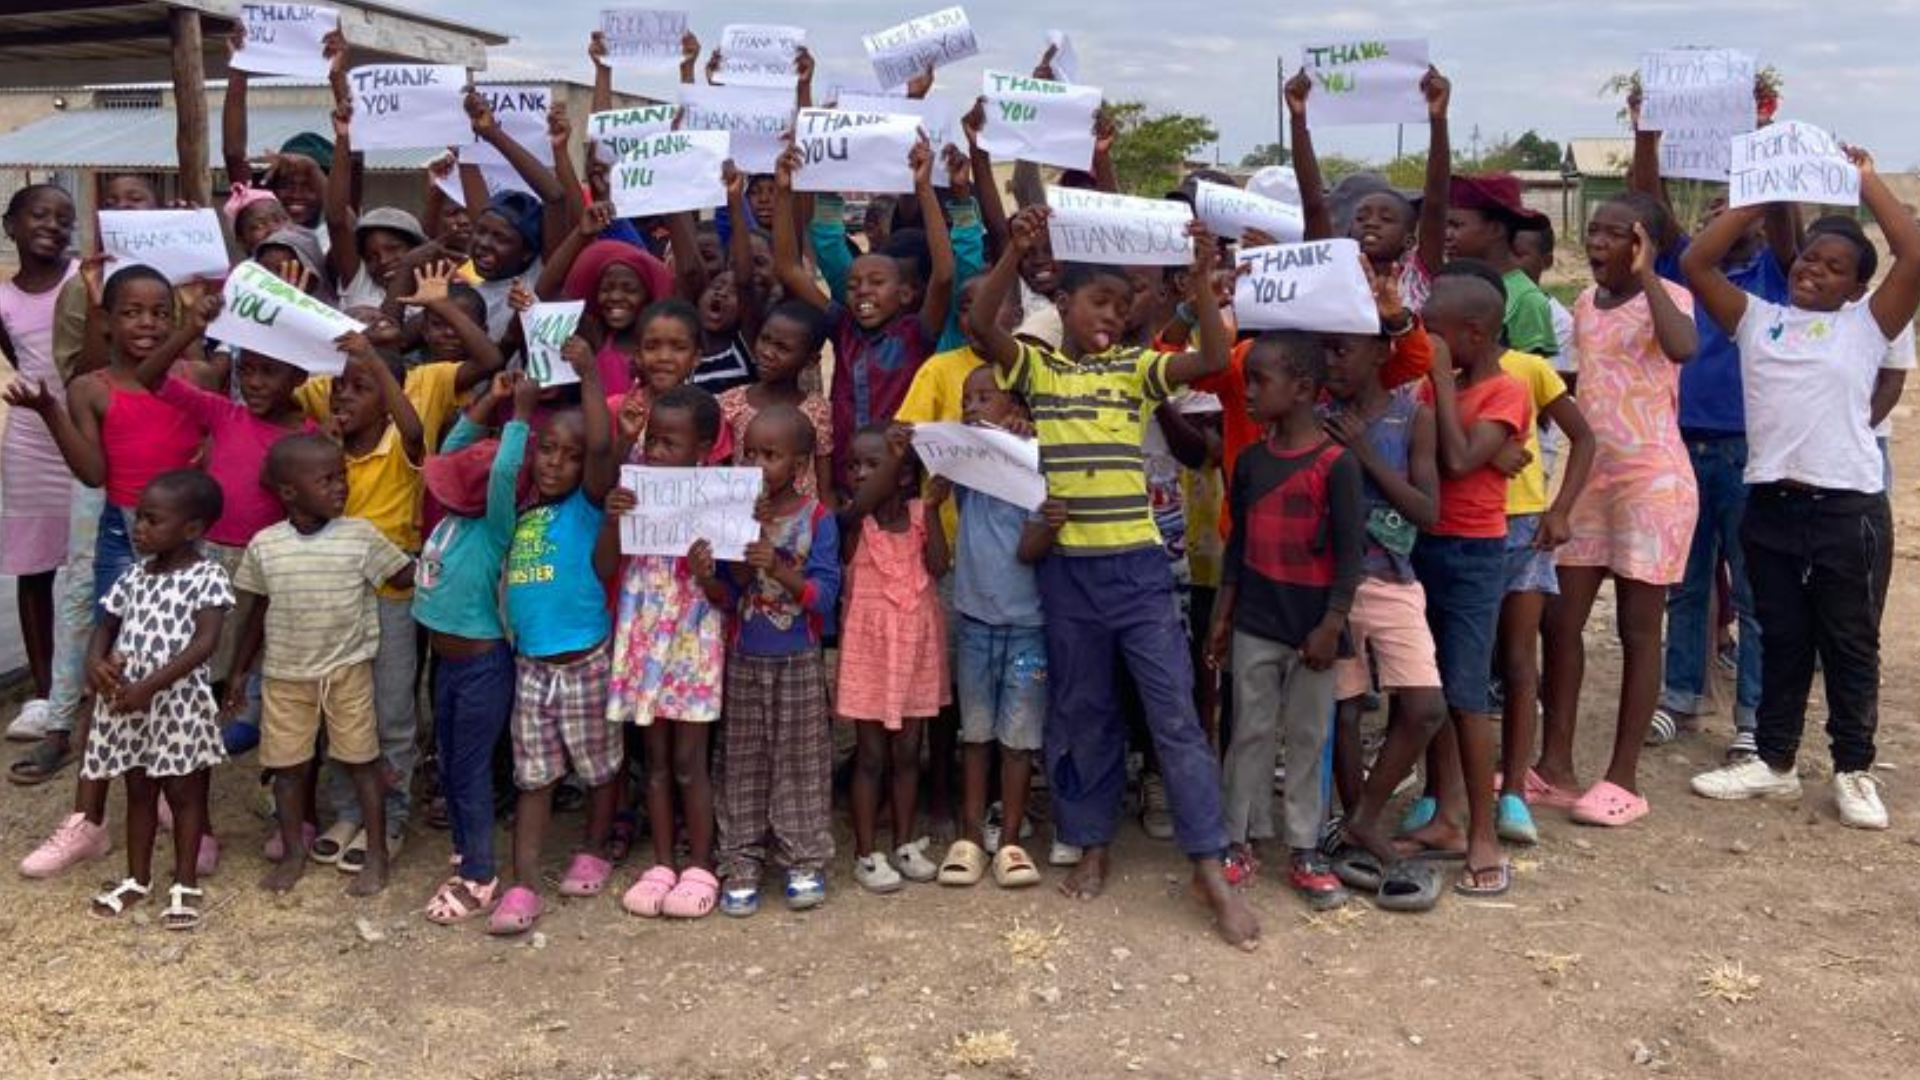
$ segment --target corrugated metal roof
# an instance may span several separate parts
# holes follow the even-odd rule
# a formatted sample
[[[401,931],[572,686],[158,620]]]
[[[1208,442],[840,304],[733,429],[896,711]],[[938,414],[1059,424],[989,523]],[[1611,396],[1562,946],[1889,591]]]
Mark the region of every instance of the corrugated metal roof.
[[[1633,153],[1634,141],[1630,138],[1608,137],[1574,138],[1568,142],[1567,153],[1573,172],[1578,175],[1598,177],[1616,177],[1625,175]]]
[[[92,109],[63,112],[0,136],[0,168],[67,169],[119,169],[169,172],[178,168],[175,114],[171,109]],[[270,106],[248,109],[248,138],[254,148],[276,147],[301,132],[330,133],[330,122],[326,111],[318,107]],[[375,150],[366,152],[366,169],[378,172],[419,170],[443,150],[425,148],[417,150]],[[221,109],[210,107],[207,126],[212,133],[221,130]],[[464,132],[452,132],[450,141],[466,136]]]

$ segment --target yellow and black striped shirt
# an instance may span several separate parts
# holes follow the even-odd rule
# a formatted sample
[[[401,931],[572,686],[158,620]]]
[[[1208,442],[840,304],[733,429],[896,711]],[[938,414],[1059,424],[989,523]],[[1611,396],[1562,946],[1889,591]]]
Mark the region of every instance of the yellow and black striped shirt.
[[[1118,347],[1074,361],[1058,351],[1022,343],[1017,363],[999,376],[1001,386],[1026,396],[1039,442],[1041,471],[1047,482],[1049,496],[1065,502],[1069,518],[1056,539],[1055,551],[1065,555],[1102,555],[1158,546],[1162,541],[1150,509],[1141,445],[1149,411],[1170,396],[1166,370],[1171,355],[1135,347]]]

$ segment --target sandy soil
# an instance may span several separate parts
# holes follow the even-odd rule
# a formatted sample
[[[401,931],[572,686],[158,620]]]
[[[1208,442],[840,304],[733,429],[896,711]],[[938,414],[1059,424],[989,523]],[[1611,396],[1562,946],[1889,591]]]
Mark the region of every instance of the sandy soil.
[[[1182,888],[1184,867],[1172,850],[1128,828],[1110,895],[1083,906],[1042,888],[1017,894],[918,887],[888,899],[860,894],[841,859],[824,909],[792,916],[773,904],[752,920],[666,925],[626,917],[613,897],[557,903],[533,940],[504,941],[428,925],[417,912],[440,873],[445,836],[416,831],[390,892],[368,903],[345,899],[340,875],[318,866],[289,898],[256,891],[263,822],[252,814],[251,769],[229,768],[218,776],[216,814],[230,854],[208,891],[214,910],[199,932],[175,936],[142,916],[104,923],[85,914],[87,896],[121,869],[118,855],[47,884],[0,877],[0,981],[10,989],[0,1021],[0,1076],[23,1077],[693,1078],[698,1077],[1352,1077],[1472,1074],[1524,1077],[1887,1077],[1920,1075],[1920,811],[1909,776],[1919,773],[1914,653],[1905,643],[1920,607],[1920,434],[1900,448],[1900,562],[1888,617],[1880,766],[1895,827],[1878,835],[1842,829],[1834,814],[1817,731],[1802,802],[1714,806],[1687,794],[1687,775],[1718,760],[1729,722],[1719,715],[1700,738],[1648,754],[1642,776],[1656,813],[1621,833],[1582,828],[1544,814],[1540,847],[1516,852],[1517,886],[1503,901],[1446,900],[1428,916],[1394,916],[1362,905],[1316,918],[1268,878],[1249,892],[1267,930],[1262,950],[1245,956],[1219,945]],[[60,815],[72,789],[65,782],[0,794],[0,857],[16,861]],[[1608,737],[1619,659],[1603,618],[1593,626],[1581,766],[1597,769]]]

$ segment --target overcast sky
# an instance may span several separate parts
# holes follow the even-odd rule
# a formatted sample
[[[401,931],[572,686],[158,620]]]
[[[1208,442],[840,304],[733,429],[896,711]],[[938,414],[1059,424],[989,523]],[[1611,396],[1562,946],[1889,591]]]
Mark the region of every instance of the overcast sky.
[[[1276,133],[1275,64],[1283,53],[1296,65],[1299,47],[1356,35],[1429,38],[1434,60],[1454,81],[1452,116],[1456,149],[1466,150],[1476,126],[1484,142],[1533,128],[1552,140],[1625,134],[1614,117],[1619,102],[1601,99],[1597,90],[1612,73],[1630,71],[1646,48],[1691,44],[1746,48],[1781,70],[1785,84],[1781,116],[1815,123],[1871,149],[1888,170],[1920,168],[1920,0],[1589,0],[1476,0],[1456,5],[1424,0],[1372,0],[1323,14],[1283,14],[1271,0],[976,0],[965,5],[982,48],[981,57],[940,71],[939,85],[952,95],[976,93],[985,67],[1029,71],[1043,49],[1048,29],[1068,30],[1080,58],[1080,81],[1101,87],[1109,99],[1143,99],[1156,106],[1207,115],[1220,131],[1219,157],[1230,162]],[[402,0],[414,6],[511,35],[515,41],[494,53],[494,73],[589,76],[584,46],[601,6],[684,7],[694,10],[691,26],[709,48],[728,21],[804,24],[820,68],[816,89],[872,82],[859,35],[947,6],[943,0],[752,0],[711,4],[501,0]],[[1392,155],[1396,136],[1391,126],[1315,129],[1321,148],[1377,159]],[[670,93],[671,78],[615,72],[618,89]],[[1407,129],[1408,149],[1424,147],[1424,129]]]

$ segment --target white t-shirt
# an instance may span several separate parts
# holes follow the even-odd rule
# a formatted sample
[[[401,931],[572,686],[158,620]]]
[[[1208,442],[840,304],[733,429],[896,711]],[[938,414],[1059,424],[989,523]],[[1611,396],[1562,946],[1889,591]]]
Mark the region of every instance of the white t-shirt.
[[[1751,485],[1789,480],[1816,487],[1873,494],[1883,492],[1883,463],[1869,423],[1873,387],[1890,343],[1866,304],[1857,305],[1834,312],[1812,312],[1750,297],[1734,338],[1740,350],[1749,455],[1744,479]]]
[[[1548,302],[1553,328],[1557,343],[1557,355],[1550,360],[1555,371],[1563,375],[1579,373],[1579,366],[1573,315],[1558,298],[1548,295]]]
[[[1916,366],[1916,343],[1914,326],[1910,323],[1889,347],[1880,365],[1883,370],[1912,371]],[[1890,415],[1874,428],[1875,438],[1890,438],[1892,431],[1892,419]]]
[[[492,280],[483,280],[472,285],[485,301],[487,315],[486,330],[489,337],[497,342],[504,337],[517,315],[507,301],[512,286],[517,280],[529,292],[533,291],[543,269],[542,259],[536,257],[522,273],[514,277]]]

